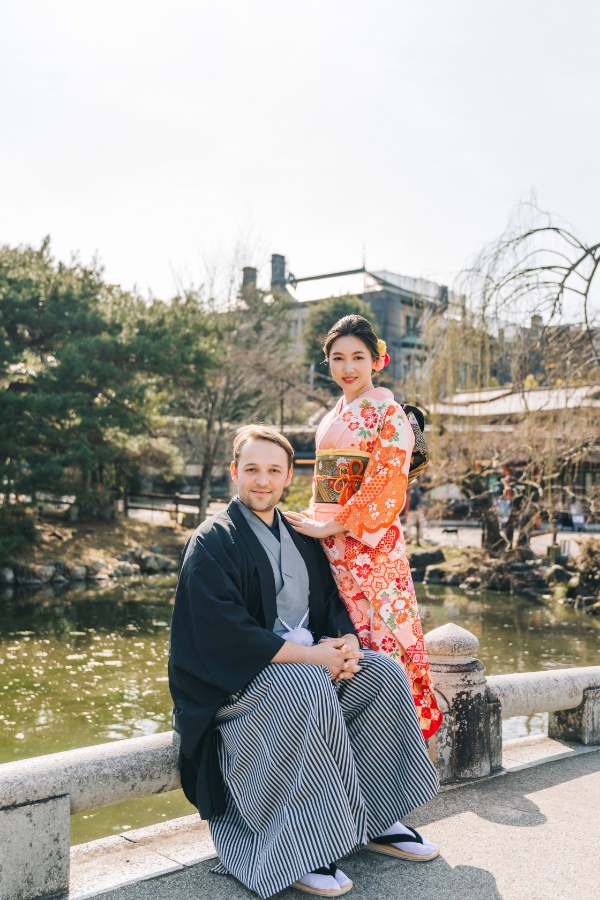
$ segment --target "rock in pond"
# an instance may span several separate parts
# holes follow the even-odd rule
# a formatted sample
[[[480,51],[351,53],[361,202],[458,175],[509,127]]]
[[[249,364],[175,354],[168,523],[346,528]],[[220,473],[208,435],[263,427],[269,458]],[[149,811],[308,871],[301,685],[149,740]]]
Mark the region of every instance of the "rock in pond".
[[[562,565],[554,564],[548,568],[545,574],[545,582],[549,585],[559,583],[568,583],[571,578],[571,574]]]
[[[427,567],[439,564],[445,562],[445,556],[442,550],[438,548],[430,551],[424,550],[416,550],[409,555],[409,561],[411,568],[420,569],[427,569]]]
[[[3,566],[5,567],[0,568],[0,584],[7,585],[12,585],[15,581],[15,574],[12,568],[8,566]]]
[[[446,583],[446,578],[447,574],[445,570],[435,565],[429,565],[425,570],[424,583],[429,584],[441,584]]]
[[[460,585],[461,589],[472,590],[479,590],[481,583],[479,577],[473,575],[467,577]]]

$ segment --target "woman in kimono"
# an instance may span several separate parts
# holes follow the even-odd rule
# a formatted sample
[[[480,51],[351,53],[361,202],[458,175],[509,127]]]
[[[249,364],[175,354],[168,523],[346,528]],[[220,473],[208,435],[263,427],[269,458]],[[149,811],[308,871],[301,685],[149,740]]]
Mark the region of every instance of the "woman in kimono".
[[[369,321],[359,315],[346,315],[330,329],[323,347],[333,379],[344,394],[322,421],[316,433],[316,460],[312,502],[307,514],[286,513],[291,524],[302,534],[320,538],[339,590],[363,647],[389,655],[405,666],[423,736],[429,739],[440,726],[442,717],[431,682],[422,628],[399,515],[404,508],[414,434],[403,410],[389,389],[373,386],[372,376],[390,362],[384,341],[378,340]]]

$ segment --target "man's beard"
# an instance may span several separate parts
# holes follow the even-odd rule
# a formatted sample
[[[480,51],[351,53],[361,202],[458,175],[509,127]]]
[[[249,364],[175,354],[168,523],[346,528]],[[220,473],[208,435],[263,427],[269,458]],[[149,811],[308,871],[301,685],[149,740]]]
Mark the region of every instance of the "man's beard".
[[[279,501],[280,497],[275,498],[273,494],[268,501],[265,501],[266,505],[261,505],[255,501],[250,492],[245,496],[240,498],[246,507],[252,511],[257,512],[268,512],[275,508]]]

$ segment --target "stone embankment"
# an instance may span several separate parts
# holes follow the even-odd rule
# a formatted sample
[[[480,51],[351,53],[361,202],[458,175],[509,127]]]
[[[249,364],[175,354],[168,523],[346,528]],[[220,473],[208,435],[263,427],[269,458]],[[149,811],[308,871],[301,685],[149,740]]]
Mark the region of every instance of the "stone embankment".
[[[152,544],[148,551],[139,545],[131,552],[124,552],[115,557],[97,560],[88,565],[68,563],[58,560],[52,564],[29,564],[22,562],[9,563],[0,568],[0,585],[36,588],[44,584],[52,584],[58,586],[82,582],[97,583],[124,578],[168,572],[176,572],[178,568],[178,560],[165,555],[160,544]]]
[[[564,556],[556,556],[554,562],[551,556],[537,557],[529,551],[515,551],[497,558],[464,554],[459,557],[448,560],[441,548],[429,550],[418,550],[409,555],[413,579],[426,584],[455,586],[472,591],[486,590],[520,594],[537,603],[552,599],[594,615],[600,615],[600,553],[598,561],[588,559],[592,551],[577,560]]]

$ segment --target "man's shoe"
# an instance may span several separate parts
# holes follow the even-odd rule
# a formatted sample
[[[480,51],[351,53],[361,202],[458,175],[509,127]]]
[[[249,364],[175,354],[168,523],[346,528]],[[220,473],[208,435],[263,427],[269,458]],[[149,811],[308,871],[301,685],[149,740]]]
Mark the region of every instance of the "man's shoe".
[[[372,839],[365,847],[369,850],[409,861],[420,862],[432,860],[439,855],[439,847],[425,839],[415,830],[401,824],[402,831],[399,830],[395,833],[383,835]],[[411,852],[410,848],[411,843],[415,849]],[[420,851],[416,851],[416,845],[420,847]]]
[[[321,867],[307,874],[293,883],[291,886],[317,896],[330,897],[337,897],[350,891],[353,886],[353,882],[333,863],[328,866]]]

